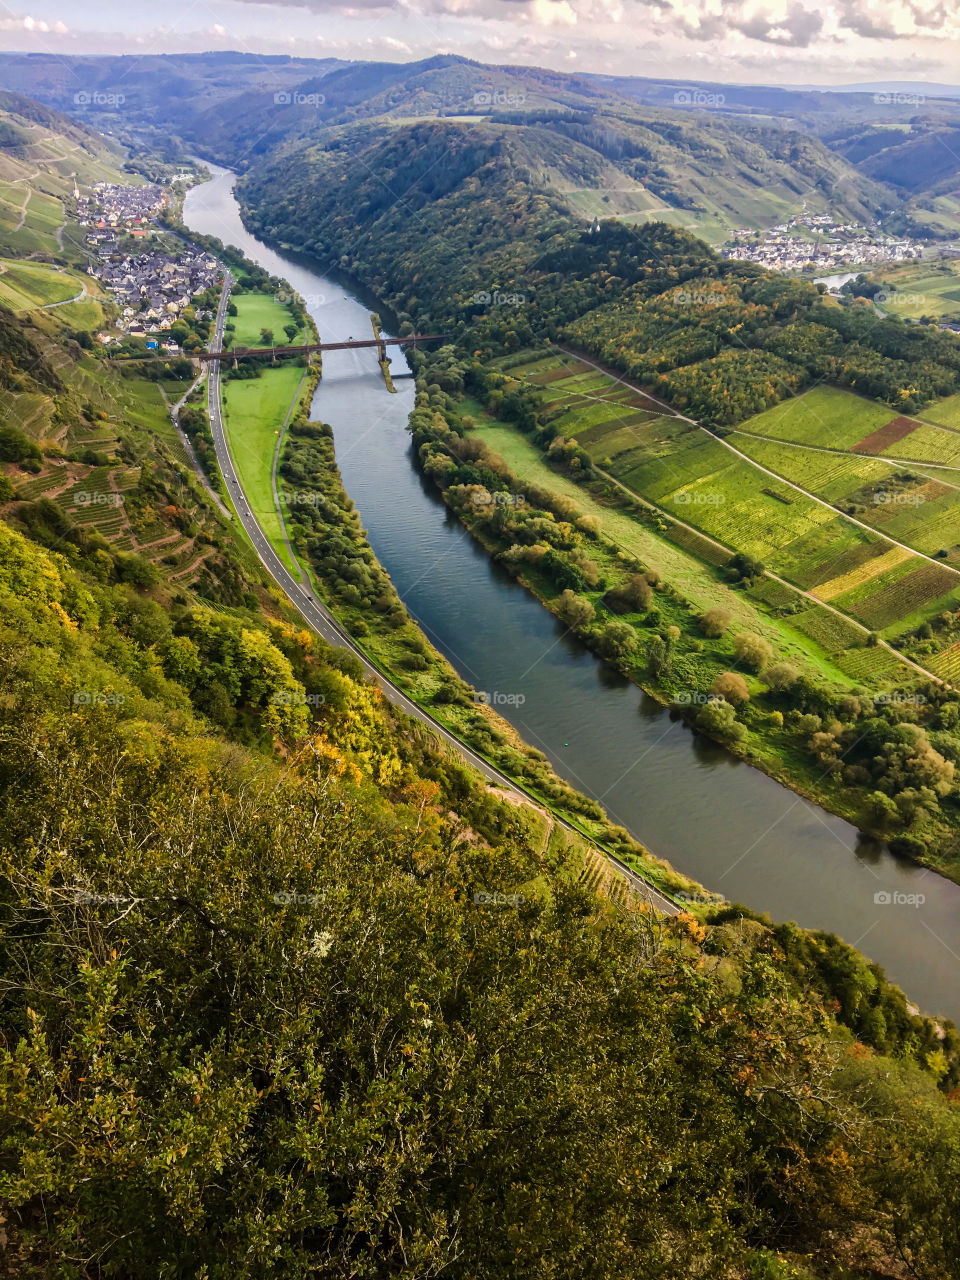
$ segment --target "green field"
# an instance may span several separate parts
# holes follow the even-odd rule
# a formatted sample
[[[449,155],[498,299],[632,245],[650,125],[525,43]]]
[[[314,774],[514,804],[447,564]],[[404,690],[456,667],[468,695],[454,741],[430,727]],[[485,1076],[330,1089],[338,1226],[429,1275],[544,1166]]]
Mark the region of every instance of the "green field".
[[[940,424],[960,430],[960,395],[955,395],[939,401],[920,412],[917,416],[926,421]]]
[[[950,258],[935,261],[921,260],[878,269],[869,278],[884,286],[884,292],[889,295],[880,305],[881,311],[915,320],[926,315],[941,317],[960,318],[960,264]]]
[[[927,476],[923,471],[905,471],[901,463],[831,454],[734,432],[731,438],[738,448],[764,466],[828,502],[846,510],[887,537],[907,544],[930,556],[946,551],[945,560],[960,560],[960,474],[954,474],[951,482]],[[950,476],[945,470],[939,476]]]
[[[290,411],[304,375],[304,366],[289,364],[265,368],[257,379],[229,380],[223,383],[224,423],[232,458],[252,512],[277,552],[294,575],[300,577],[299,568],[289,554],[284,538],[282,520],[274,502],[271,480],[273,460],[280,431]]]
[[[600,518],[604,538],[648,566],[654,566],[701,612],[718,606],[731,611],[734,629],[742,628],[765,636],[781,654],[844,685],[849,682],[818,637],[798,617],[787,620],[773,617],[750,596],[730,589],[707,564],[671,540],[652,531],[625,512],[600,503],[580,485],[550,469],[537,448],[514,428],[490,421],[473,401],[466,409],[477,421],[476,431],[521,481],[529,482],[572,499],[584,513]],[[824,629],[844,622],[813,604],[807,612],[821,618]],[[855,643],[858,630],[847,623],[848,643]],[[782,588],[790,601],[798,598],[787,588]]]
[[[88,283],[76,273],[63,271],[53,265],[4,259],[0,259],[0,303],[18,313],[74,298]]]
[[[228,321],[234,325],[233,345],[240,347],[259,347],[264,345],[260,335],[263,328],[273,331],[275,346],[289,343],[283,326],[291,322],[291,314],[285,305],[277,300],[273,294],[251,293],[233,294],[230,299],[237,306],[237,314]],[[301,329],[293,342],[303,340]]]
[[[741,424],[744,431],[785,441],[837,449],[850,449],[867,435],[883,426],[897,415],[890,408],[865,399],[845,390],[818,385],[807,392],[783,402]]]
[[[844,390],[821,386],[746,421],[727,444],[689,422],[636,408],[644,401],[622,384],[560,353],[537,354],[527,365],[511,357],[500,365],[510,377],[541,385],[545,420],[586,449],[596,467],[633,492],[727,548],[747,553],[802,590],[814,590],[861,625],[893,637],[953,604],[959,577],[949,565],[960,558],[960,490],[882,457],[884,452],[946,467],[960,452],[960,433],[913,421],[914,429],[899,442],[882,448],[897,432],[894,411]],[[690,535],[687,549],[709,564],[717,562],[716,549]],[[934,564],[896,549],[896,541],[945,563]],[[835,627],[826,650],[838,653]],[[854,626],[848,633],[852,644],[861,632]],[[847,452],[862,441],[864,453]],[[878,439],[864,439],[888,427]]]

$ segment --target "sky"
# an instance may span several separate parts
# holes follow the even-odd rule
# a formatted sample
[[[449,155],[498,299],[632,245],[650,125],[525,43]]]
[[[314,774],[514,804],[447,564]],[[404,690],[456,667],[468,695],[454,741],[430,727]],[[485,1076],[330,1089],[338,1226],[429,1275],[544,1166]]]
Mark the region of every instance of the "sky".
[[[129,0],[36,0],[23,9],[0,4],[1,49],[61,53],[136,53],[197,52],[214,49],[405,62],[440,53],[453,53],[491,63],[516,63],[564,70],[652,76],[706,82],[812,85],[918,81],[960,84],[960,3],[956,0],[381,0],[163,0],[162,4]]]

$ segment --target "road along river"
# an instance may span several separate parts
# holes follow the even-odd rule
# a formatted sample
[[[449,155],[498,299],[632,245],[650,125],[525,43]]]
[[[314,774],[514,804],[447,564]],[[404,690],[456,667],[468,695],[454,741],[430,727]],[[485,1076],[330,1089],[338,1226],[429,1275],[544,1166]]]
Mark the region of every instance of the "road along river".
[[[411,380],[394,375],[398,394],[388,394],[371,350],[326,353],[312,414],[332,425],[344,485],[359,510],[375,551],[422,630],[472,684],[488,693],[497,710],[574,785],[596,799],[648,848],[733,901],[842,936],[880,964],[924,1010],[960,1020],[960,886],[860,838],[856,829],[696,735],[633,685],[611,672],[571,636],[536,600],[497,566],[452,517],[414,467],[406,426],[414,395]],[[183,209],[186,226],[238,247],[271,274],[283,277],[304,299],[324,341],[367,336],[374,303],[300,259],[277,253],[244,230],[233,191],[233,174],[211,165],[212,181],[190,190]],[[395,355],[393,367],[402,376],[406,364]]]

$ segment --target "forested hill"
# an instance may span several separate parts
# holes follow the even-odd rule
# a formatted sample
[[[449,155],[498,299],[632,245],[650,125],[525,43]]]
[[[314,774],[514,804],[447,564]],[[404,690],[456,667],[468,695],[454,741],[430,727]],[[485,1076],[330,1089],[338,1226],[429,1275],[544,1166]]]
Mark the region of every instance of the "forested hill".
[[[530,159],[579,218],[610,212],[641,219],[660,209],[722,240],[736,226],[767,226],[804,208],[870,223],[895,203],[892,190],[825,146],[810,129],[787,118],[754,119],[734,112],[690,112],[672,103],[640,103],[614,81],[520,66],[496,66],[446,54],[407,64],[354,62],[220,54],[131,58],[0,55],[0,82],[124,137],[149,138],[152,144],[169,148],[173,133],[203,154],[242,170],[279,148],[325,139],[365,120],[385,123],[449,117],[481,126],[492,119],[530,127]]]
[[[725,261],[690,233],[656,222],[639,227],[608,221],[589,231],[576,223],[541,170],[547,143],[538,126],[470,125],[439,121],[396,128],[370,125],[325,146],[297,147],[251,169],[241,188],[253,227],[283,243],[312,252],[352,272],[388,302],[405,322],[460,337],[466,347],[498,354],[550,337],[573,341],[657,389],[678,408],[718,428],[734,424],[817,380],[849,386],[907,412],[960,388],[960,343],[954,335],[877,317],[867,301],[828,299],[815,284],[788,279],[748,263]]]

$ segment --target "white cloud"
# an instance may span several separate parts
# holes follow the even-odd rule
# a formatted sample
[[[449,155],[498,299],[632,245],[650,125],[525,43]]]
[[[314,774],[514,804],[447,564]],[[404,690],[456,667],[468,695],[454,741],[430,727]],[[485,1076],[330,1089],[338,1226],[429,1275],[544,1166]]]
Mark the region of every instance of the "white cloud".
[[[566,25],[577,25],[578,16],[576,11],[568,0],[532,0],[529,7],[532,20],[536,23],[543,26]]]

